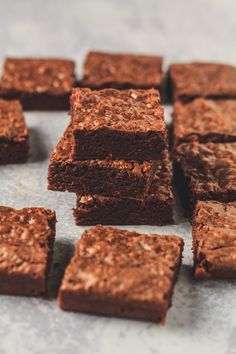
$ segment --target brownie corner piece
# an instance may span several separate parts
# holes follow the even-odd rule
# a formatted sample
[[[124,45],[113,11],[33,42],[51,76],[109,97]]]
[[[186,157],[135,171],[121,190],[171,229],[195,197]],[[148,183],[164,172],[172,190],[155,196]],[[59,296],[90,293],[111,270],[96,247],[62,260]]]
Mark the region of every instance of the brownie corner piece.
[[[75,159],[105,159],[110,155],[115,159],[138,160],[151,160],[158,159],[161,155],[167,144],[167,131],[164,119],[164,110],[160,103],[160,96],[158,91],[154,89],[144,90],[133,89],[125,90],[105,89],[101,90],[79,89],[74,89],[71,98],[71,109],[73,140],[73,145],[72,154]]]
[[[27,161],[29,154],[29,132],[25,122],[21,104],[18,100],[9,101],[0,99],[0,164],[23,163]]]
[[[29,208],[17,209],[1,206],[0,213],[0,293],[14,295],[37,296],[47,296],[47,281],[52,255],[55,236],[55,231],[56,217],[55,212],[48,209],[40,208]]]
[[[236,266],[235,262],[236,254],[236,202],[223,203],[216,201],[198,201],[196,205],[192,221],[193,227],[192,233],[193,235],[194,272],[194,277],[197,279],[212,279],[216,278],[223,279],[236,279]]]
[[[160,89],[163,81],[163,74],[162,70],[163,60],[162,56],[146,55],[124,54],[97,52],[89,52],[85,61],[82,83],[84,87],[89,87],[93,89],[112,88],[120,89],[137,88],[147,89],[152,87]]]
[[[73,60],[50,58],[6,58],[0,85],[0,97],[7,99],[19,99],[21,102],[25,110],[69,110],[69,97],[74,86],[75,78],[74,70],[75,68],[75,64]]]
[[[229,65],[217,63],[203,62],[192,62],[188,63],[181,63],[171,64],[169,70],[169,77],[172,93],[173,101],[179,100],[185,102],[189,101],[197,97],[204,97],[216,99],[221,98],[236,98],[236,67]]]
[[[167,312],[171,304],[171,299],[175,282],[181,262],[183,243],[182,239],[173,235],[156,235],[152,234],[146,235],[114,228],[98,225],[93,228],[86,230],[77,244],[74,256],[66,270],[59,292],[58,300],[61,309],[110,316],[125,317],[164,323]]]

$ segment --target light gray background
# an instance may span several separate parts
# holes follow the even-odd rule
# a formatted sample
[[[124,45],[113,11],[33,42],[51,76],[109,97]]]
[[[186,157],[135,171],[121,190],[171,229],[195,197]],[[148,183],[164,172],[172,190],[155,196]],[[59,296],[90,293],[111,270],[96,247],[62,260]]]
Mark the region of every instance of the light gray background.
[[[236,11],[235,0],[177,1],[140,0],[136,1],[114,0],[84,1],[74,0],[42,1],[23,0],[9,1],[0,0],[0,66],[7,55],[26,56],[60,56],[76,59],[79,74],[84,56],[88,50],[93,49],[164,54],[167,64],[176,61],[199,59],[236,63]],[[192,263],[190,226],[187,220],[181,217],[182,212],[179,208],[177,212],[177,225],[168,227],[128,227],[132,229],[145,232],[175,233],[184,237],[186,242],[184,261],[174,295],[173,306],[169,312],[166,325],[162,326],[143,322],[84,315],[64,312],[59,309],[55,300],[49,301],[31,298],[4,296],[0,296],[0,354],[68,353],[91,354],[146,353],[173,354],[194,353],[209,354],[213,353],[230,354],[236,353],[236,283],[223,281],[201,282],[192,281],[191,268]],[[53,148],[66,127],[69,118],[66,113],[39,113],[26,113],[26,119],[32,136],[32,157],[29,163],[19,166],[8,166],[0,167],[0,204],[14,207],[37,206],[48,207],[56,210],[58,219],[54,264],[50,278],[50,292],[55,294],[63,267],[70,255],[74,241],[79,238],[83,228],[74,226],[71,209],[75,204],[74,194],[47,192],[47,173],[48,159]],[[170,107],[167,107],[167,120],[169,120]]]

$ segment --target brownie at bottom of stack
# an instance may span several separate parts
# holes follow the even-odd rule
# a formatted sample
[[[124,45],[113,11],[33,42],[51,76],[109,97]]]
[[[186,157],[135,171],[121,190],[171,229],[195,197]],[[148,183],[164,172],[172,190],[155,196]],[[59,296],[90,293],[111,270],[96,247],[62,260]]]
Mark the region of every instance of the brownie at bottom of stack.
[[[128,198],[108,197],[97,195],[89,195],[85,196],[77,195],[77,204],[73,211],[76,225],[94,225],[98,224],[117,225],[144,225],[142,224],[160,226],[174,223],[174,211],[173,213],[174,201],[170,195],[168,198],[162,200],[154,197],[141,199],[133,198]]]

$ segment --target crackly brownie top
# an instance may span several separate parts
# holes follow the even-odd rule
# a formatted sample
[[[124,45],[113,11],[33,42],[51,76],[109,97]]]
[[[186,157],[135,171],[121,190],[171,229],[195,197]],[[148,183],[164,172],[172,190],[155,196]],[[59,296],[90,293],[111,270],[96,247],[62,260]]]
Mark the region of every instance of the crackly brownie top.
[[[71,158],[72,146],[72,126],[70,125],[66,130],[63,136],[56,147],[50,159],[51,163],[65,163],[72,164],[80,166],[84,165],[87,166],[99,166],[107,168],[117,169],[129,171],[139,176],[147,174],[149,175],[153,167],[153,162],[145,162],[118,160],[113,160],[109,159],[105,160],[75,160]]]
[[[193,219],[193,244],[195,248],[195,255],[198,267],[204,267],[204,274],[206,274],[212,270],[222,268],[232,270],[235,265],[236,243],[236,202],[222,203],[215,201],[197,201]]]
[[[0,243],[7,243],[16,245],[21,244],[31,246],[47,247],[48,245],[49,238],[54,236],[55,232],[55,223],[56,221],[55,212],[48,209],[40,208],[24,208],[19,210],[12,208],[8,207],[0,206]]]
[[[116,130],[146,132],[150,131],[161,132],[163,135],[166,131],[166,128],[164,120],[164,110],[160,105],[160,96],[158,91],[154,89],[146,90],[124,90],[106,89],[97,91],[93,91],[89,89],[74,89],[71,98],[71,112],[73,124],[75,130],[96,130],[106,128]]]
[[[122,54],[114,54],[98,52],[90,52],[87,57],[84,67],[83,82],[84,86],[99,87],[99,86],[104,87],[114,84],[113,85],[118,87],[123,85],[127,87],[139,88],[156,87],[160,86],[163,78],[162,69],[162,65],[163,61],[162,57],[156,56]]]
[[[189,179],[190,189],[197,194],[213,192],[216,193],[226,193],[235,191],[236,187],[236,143],[211,143],[201,144],[193,142],[194,143],[185,143],[178,146],[176,150],[176,159],[180,164],[186,178]]]
[[[70,60],[58,59],[47,59],[17,58],[7,58],[4,67],[0,86],[1,90],[26,93],[33,93],[37,94],[44,93],[49,93],[57,95],[64,94],[70,92],[74,83],[74,62]]]
[[[174,99],[185,99],[193,97],[236,97],[236,67],[222,64],[198,62],[191,62],[193,63],[174,64],[170,65],[170,75],[173,85],[174,95]]]
[[[174,136],[177,141],[198,141],[210,139],[216,140],[224,137],[229,139],[235,137],[236,141],[236,100],[208,100],[203,98],[199,98],[189,103],[183,104],[179,102],[175,102],[173,115],[174,121]]]
[[[140,234],[133,231],[127,231],[98,225],[93,228],[86,230],[77,244],[75,254],[69,266],[66,271],[62,286],[62,289],[69,289],[73,291],[95,291],[97,295],[107,293],[113,296],[129,299],[164,301],[168,299],[178,266],[180,262],[183,243],[182,239],[173,235],[168,235]]]
[[[19,101],[9,101],[1,100],[0,98],[0,138],[11,139],[18,140],[16,141],[24,140],[28,135],[28,130],[26,126],[25,121],[23,116],[22,107]]]

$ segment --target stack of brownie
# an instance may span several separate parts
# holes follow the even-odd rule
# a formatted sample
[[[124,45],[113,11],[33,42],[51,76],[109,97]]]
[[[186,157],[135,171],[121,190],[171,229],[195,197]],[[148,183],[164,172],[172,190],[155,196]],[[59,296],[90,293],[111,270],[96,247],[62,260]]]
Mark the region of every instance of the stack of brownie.
[[[168,153],[167,138],[167,131],[164,119],[164,112],[160,104],[160,96],[158,91],[154,89],[145,90],[133,89],[121,90],[111,89],[93,90],[85,88],[82,89],[74,89],[71,98],[71,123],[67,129],[52,156],[49,168],[49,190],[77,192],[77,206],[74,210],[75,222],[81,225],[98,224],[148,224],[161,225],[173,222],[172,168]]]
[[[228,65],[195,62],[187,64],[172,64],[170,68],[170,77],[172,85],[172,94],[175,102],[173,115],[174,123],[174,138],[175,156],[177,164],[177,179],[181,191],[181,195],[185,197],[185,203],[188,210],[188,215],[192,213],[197,200],[207,200],[211,199],[223,202],[228,202],[236,200],[236,68]]]

